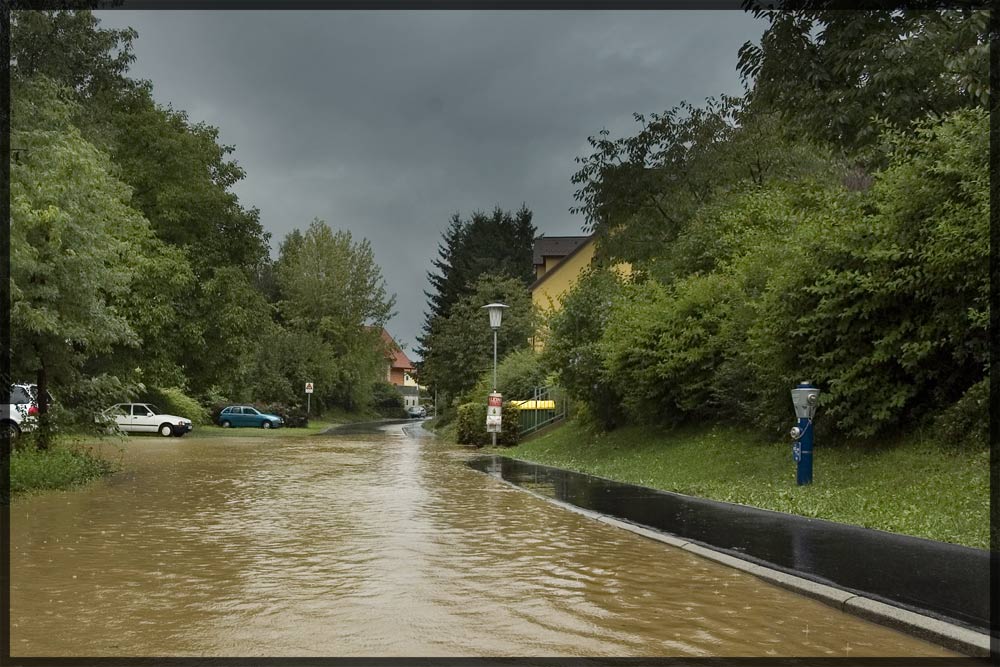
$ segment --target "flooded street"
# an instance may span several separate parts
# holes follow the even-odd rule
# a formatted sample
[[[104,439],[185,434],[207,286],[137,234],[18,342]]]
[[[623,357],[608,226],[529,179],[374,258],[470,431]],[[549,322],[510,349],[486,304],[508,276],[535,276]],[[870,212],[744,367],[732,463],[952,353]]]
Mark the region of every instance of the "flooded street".
[[[11,653],[17,656],[953,656],[942,648],[862,620],[689,553],[563,510],[462,464],[470,454],[438,440],[414,423],[304,437],[134,437],[129,441],[125,473],[85,489],[17,499],[11,509]]]

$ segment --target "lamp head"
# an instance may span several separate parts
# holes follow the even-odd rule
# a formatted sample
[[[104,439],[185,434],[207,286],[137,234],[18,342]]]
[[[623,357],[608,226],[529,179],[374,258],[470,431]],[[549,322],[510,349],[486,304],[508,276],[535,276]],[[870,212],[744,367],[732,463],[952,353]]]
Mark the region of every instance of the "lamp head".
[[[488,310],[490,322],[490,327],[495,330],[499,329],[501,325],[503,310],[509,307],[507,305],[500,303],[492,303],[481,307]]]

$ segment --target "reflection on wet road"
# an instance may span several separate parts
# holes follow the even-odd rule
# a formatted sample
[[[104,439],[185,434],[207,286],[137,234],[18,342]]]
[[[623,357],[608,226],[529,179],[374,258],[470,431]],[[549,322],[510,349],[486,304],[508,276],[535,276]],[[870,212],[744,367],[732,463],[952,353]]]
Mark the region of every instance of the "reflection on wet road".
[[[261,656],[950,656],[944,649],[858,619],[697,556],[560,509],[463,465],[468,454],[438,441],[414,423],[301,438],[132,438],[126,459],[131,472],[82,490],[18,499],[11,508],[11,651],[14,656],[98,655]]]

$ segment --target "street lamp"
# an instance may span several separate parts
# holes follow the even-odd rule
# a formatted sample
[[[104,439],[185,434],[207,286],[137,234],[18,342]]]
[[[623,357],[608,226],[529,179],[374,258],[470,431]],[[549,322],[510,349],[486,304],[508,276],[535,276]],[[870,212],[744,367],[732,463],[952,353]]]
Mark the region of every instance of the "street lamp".
[[[501,303],[492,303],[481,307],[488,310],[490,326],[493,331],[493,392],[497,392],[497,333],[501,325],[503,312],[508,306]],[[492,434],[492,444],[495,448],[497,436],[495,430]]]

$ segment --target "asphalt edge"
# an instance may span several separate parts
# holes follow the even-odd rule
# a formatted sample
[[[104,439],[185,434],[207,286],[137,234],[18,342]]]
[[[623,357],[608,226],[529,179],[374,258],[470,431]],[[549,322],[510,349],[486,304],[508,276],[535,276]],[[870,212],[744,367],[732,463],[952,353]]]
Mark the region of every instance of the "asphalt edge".
[[[560,507],[589,518],[689,552],[745,572],[773,584],[811,598],[844,612],[906,633],[972,657],[990,657],[990,635],[898,607],[835,587],[826,585],[742,559],[716,549],[684,539],[673,534],[645,527],[550,497],[496,476],[490,476],[519,491],[527,493]]]

